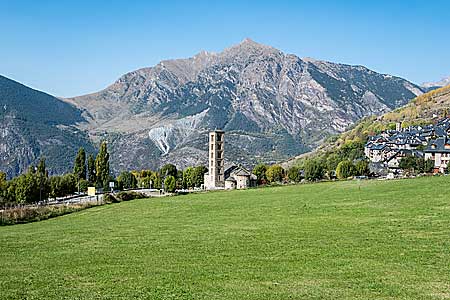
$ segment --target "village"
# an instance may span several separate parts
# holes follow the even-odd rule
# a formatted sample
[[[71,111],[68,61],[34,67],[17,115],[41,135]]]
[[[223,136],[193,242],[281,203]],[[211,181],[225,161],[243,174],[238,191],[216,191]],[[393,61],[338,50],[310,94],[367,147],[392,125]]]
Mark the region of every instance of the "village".
[[[369,137],[364,149],[364,154],[369,162],[371,173],[377,177],[385,175],[387,178],[402,174],[403,170],[401,164],[402,159],[410,158],[419,159],[429,163],[434,174],[442,173],[446,173],[450,159],[450,118],[444,118],[433,124],[402,127],[402,122],[397,122],[395,130],[386,130],[377,135]],[[224,157],[224,143],[225,131],[217,130],[209,133],[208,171],[204,176],[204,183],[203,188],[207,190],[222,189],[228,190],[233,189],[244,189],[258,186],[257,177],[252,172],[241,165],[232,165],[225,169]]]
[[[433,173],[446,173],[449,160],[450,160],[450,140],[448,136],[450,132],[450,118],[444,118],[433,124],[421,126],[409,126],[403,129],[401,122],[396,123],[396,130],[387,130],[377,135],[370,137],[365,145],[364,152],[370,163],[371,169],[388,171],[392,174],[398,174],[402,172],[400,165],[401,160],[408,157],[421,158],[427,161],[431,160],[433,163]]]

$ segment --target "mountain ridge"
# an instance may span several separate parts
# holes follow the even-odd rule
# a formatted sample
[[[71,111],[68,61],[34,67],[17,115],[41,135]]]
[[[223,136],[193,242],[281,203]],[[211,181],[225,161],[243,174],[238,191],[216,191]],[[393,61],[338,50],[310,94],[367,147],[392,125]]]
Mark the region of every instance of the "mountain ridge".
[[[218,53],[202,51],[189,58],[162,61],[154,66],[137,69],[121,76],[112,84],[97,92],[70,98],[57,99],[72,107],[79,120],[66,126],[83,138],[70,140],[90,148],[105,139],[111,152],[111,166],[113,171],[149,168],[155,169],[166,163],[173,163],[180,167],[207,163],[207,131],[215,129],[227,130],[226,156],[227,162],[249,166],[259,162],[274,163],[315,148],[327,136],[341,132],[360,119],[369,115],[378,115],[401,106],[422,92],[420,87],[402,78],[375,72],[363,66],[354,66],[310,59],[303,59],[293,54],[286,54],[275,48],[247,39]],[[39,155],[47,155],[36,146],[31,159]],[[22,163],[14,172],[22,172],[26,167],[26,163]],[[51,129],[58,128],[62,124],[55,124]],[[64,162],[66,170],[70,162]],[[35,135],[32,140],[40,139]]]
[[[84,111],[88,124],[83,129],[88,131],[92,139],[98,141],[108,131],[121,137],[110,142],[113,149],[124,149],[126,142],[138,148],[139,162],[126,161],[121,164],[135,169],[143,165],[146,151],[150,159],[165,163],[172,159],[181,166],[206,162],[206,131],[219,128],[232,133],[228,144],[231,157],[237,158],[232,163],[255,163],[259,160],[274,162],[293,154],[307,151],[318,145],[321,140],[330,134],[341,132],[350,125],[364,116],[386,112],[404,104],[423,91],[420,87],[401,78],[375,72],[363,66],[354,66],[317,60],[304,60],[293,54],[286,54],[275,48],[246,39],[239,44],[229,47],[218,53],[201,52],[189,58],[162,61],[154,66],[126,73],[111,85],[97,93],[66,99]],[[182,162],[177,157],[184,156],[184,146],[193,157]],[[150,162],[151,167],[157,167],[157,163]],[[255,145],[248,146],[249,141]],[[246,150],[240,152],[236,148]]]
[[[29,165],[36,164],[41,157],[46,157],[48,166],[51,173],[63,173],[71,168],[70,164],[79,146],[84,146],[91,154],[94,150],[89,140],[83,131],[79,130],[78,126],[85,121],[81,111],[57,98],[43,92],[31,88],[3,76],[0,76],[0,169],[10,177],[23,172]]]

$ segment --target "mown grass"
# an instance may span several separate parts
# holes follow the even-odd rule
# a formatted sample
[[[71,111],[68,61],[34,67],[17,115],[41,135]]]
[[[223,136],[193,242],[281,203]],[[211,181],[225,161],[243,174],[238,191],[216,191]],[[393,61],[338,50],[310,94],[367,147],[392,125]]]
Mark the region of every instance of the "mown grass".
[[[5,299],[360,299],[450,299],[450,177],[430,178],[384,182],[372,181],[326,183],[241,191],[208,193],[161,199],[145,199],[99,207],[40,222],[0,228],[0,298]]]

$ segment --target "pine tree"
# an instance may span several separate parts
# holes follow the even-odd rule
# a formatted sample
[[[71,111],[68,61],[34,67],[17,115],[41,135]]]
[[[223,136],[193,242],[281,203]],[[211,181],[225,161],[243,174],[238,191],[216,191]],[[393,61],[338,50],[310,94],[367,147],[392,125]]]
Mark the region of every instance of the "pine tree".
[[[75,159],[73,172],[77,180],[78,181],[82,179],[86,180],[86,155],[85,151],[83,147],[81,147],[78,151],[77,155]]]
[[[95,184],[97,180],[96,178],[96,174],[95,159],[93,154],[90,154],[88,158],[88,175],[89,183],[94,184]]]
[[[109,164],[109,154],[107,150],[107,144],[106,142],[102,142],[100,149],[95,161],[95,165],[97,181],[97,184],[103,187],[105,187],[109,178],[109,171],[110,173]]]

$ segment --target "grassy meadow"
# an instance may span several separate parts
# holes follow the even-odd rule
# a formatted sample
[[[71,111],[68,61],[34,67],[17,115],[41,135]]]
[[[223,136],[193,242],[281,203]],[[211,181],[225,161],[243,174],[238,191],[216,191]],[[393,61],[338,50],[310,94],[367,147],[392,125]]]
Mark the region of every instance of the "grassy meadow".
[[[240,191],[205,193],[158,199],[144,199],[93,208],[40,222],[0,227],[0,299],[360,299],[450,299],[450,176],[391,181],[355,181],[313,184]]]

